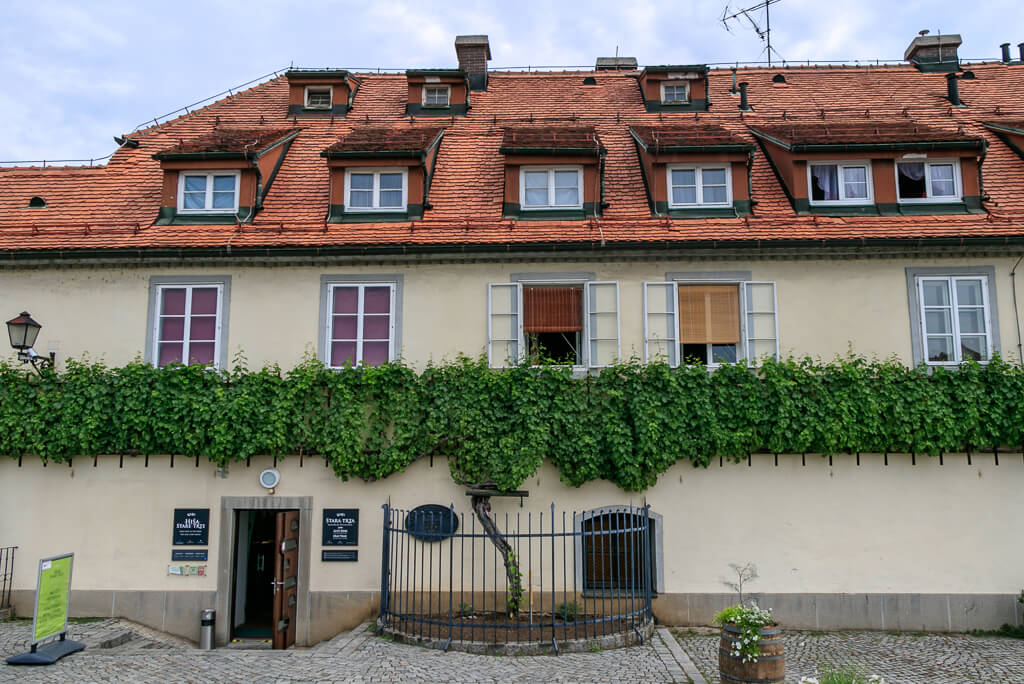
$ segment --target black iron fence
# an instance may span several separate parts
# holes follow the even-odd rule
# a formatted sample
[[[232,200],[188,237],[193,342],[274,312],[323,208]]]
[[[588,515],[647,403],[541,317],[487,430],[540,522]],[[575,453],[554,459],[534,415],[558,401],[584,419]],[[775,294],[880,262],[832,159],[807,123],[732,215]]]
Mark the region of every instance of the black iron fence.
[[[558,651],[560,642],[622,636],[622,643],[642,639],[653,622],[651,608],[655,558],[649,507],[620,506],[583,512],[542,511],[495,515],[494,523],[509,547],[509,562],[476,516],[433,505],[410,511],[384,506],[380,630],[447,649],[454,641],[489,645],[517,643],[547,644]]]
[[[9,547],[0,547],[0,610],[4,610],[11,607],[11,594],[13,581],[14,565],[14,552],[18,547],[13,546]]]

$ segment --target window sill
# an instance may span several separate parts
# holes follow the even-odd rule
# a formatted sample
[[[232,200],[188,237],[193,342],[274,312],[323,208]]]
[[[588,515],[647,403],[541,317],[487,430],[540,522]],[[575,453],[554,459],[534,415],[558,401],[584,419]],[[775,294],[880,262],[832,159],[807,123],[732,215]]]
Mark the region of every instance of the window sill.
[[[423,218],[423,204],[409,204],[405,210],[401,211],[346,211],[344,205],[332,205],[326,223],[373,223],[396,222],[406,222]]]
[[[154,225],[233,225],[238,223],[251,221],[255,213],[250,207],[239,207],[237,213],[181,213],[172,207],[161,207]]]
[[[966,197],[960,200],[949,202],[899,202],[895,204],[883,205],[885,209],[882,213],[914,216],[925,215],[980,214],[985,213],[979,197]]]
[[[605,598],[630,597],[632,596],[639,597],[643,595],[643,588],[640,587],[631,592],[628,588],[624,589],[605,590],[595,589],[585,589],[580,592],[583,598]],[[659,593],[652,588],[650,593],[652,598],[656,598]]]
[[[350,108],[347,104],[335,104],[328,108],[308,108],[300,104],[298,105],[289,105],[287,116],[300,118],[305,117],[345,117]]]
[[[406,106],[406,114],[414,116],[461,116],[466,114],[468,108],[465,103],[455,103],[445,106],[435,106],[423,105],[419,103],[408,103]]]
[[[582,208],[566,209],[524,209],[517,203],[504,203],[502,214],[503,218],[513,218],[524,221],[535,220],[585,220],[599,214],[595,203],[589,202],[584,204]]]
[[[665,202],[656,202],[656,215],[663,216],[667,215],[672,218],[691,219],[708,218],[735,217],[752,214],[752,202],[748,200],[736,200],[730,205],[696,206],[687,208],[677,207],[671,207]]]
[[[708,111],[708,103],[706,99],[692,99],[688,102],[684,103],[665,103],[659,100],[645,100],[645,109],[649,112],[677,112]]]

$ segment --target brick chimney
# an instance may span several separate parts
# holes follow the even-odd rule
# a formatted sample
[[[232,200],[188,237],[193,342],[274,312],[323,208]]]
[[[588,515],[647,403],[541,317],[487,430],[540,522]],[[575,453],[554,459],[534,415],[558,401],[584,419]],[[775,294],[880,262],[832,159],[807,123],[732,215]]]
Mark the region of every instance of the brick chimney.
[[[486,90],[487,84],[487,61],[491,59],[488,37],[484,35],[461,35],[455,37],[455,47],[460,68],[468,75],[471,90]]]
[[[956,72],[959,68],[959,61],[957,50],[962,42],[960,34],[936,35],[927,35],[923,33],[914,39],[905,51],[905,59],[923,72],[944,72],[949,73]]]

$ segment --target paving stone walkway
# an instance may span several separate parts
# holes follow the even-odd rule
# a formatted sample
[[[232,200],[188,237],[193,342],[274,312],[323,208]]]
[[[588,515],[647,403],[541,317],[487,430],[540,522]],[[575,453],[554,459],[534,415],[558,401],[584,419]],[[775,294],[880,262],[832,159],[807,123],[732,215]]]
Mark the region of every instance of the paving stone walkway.
[[[0,681],[39,682],[407,682],[599,682],[634,684],[653,682],[688,682],[682,666],[659,636],[644,646],[591,653],[567,653],[560,656],[490,656],[440,651],[399,644],[375,637],[366,628],[356,629],[309,649],[281,651],[225,649],[203,652],[176,640],[159,640],[158,635],[125,620],[106,620],[99,622],[71,626],[68,637],[86,643],[87,649],[46,667],[14,667],[0,664]],[[29,622],[0,623],[0,660],[27,649],[31,626]]]
[[[798,682],[802,676],[816,676],[820,664],[864,666],[868,674],[882,675],[889,684],[961,684],[969,682],[1024,684],[1024,640],[963,635],[917,634],[898,634],[878,632],[790,632],[783,635],[786,662],[787,682]],[[717,667],[719,639],[717,635],[695,635],[676,630],[675,634],[679,644],[711,683],[719,683]]]
[[[69,638],[84,642],[87,649],[46,667],[12,667],[1,663],[4,658],[28,650],[31,621],[0,622],[0,682],[258,682],[537,682],[550,683],[593,682],[626,683],[669,682],[717,683],[717,638],[713,635],[697,635],[657,628],[654,638],[644,646],[591,653],[565,653],[559,656],[488,656],[454,652],[448,653],[390,642],[372,635],[364,626],[311,648],[280,651],[223,648],[207,652],[197,650],[190,643],[125,620],[109,619],[69,626]],[[986,682],[1024,684],[1024,641],[959,635],[921,635],[856,632],[822,633],[796,632],[784,634],[787,662],[787,682],[797,682],[802,675],[814,675],[820,663],[860,664],[894,684]]]

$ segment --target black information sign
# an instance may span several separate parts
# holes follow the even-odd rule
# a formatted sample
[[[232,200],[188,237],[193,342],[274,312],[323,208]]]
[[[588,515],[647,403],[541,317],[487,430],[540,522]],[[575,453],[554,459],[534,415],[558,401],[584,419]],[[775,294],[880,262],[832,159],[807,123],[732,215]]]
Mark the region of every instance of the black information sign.
[[[358,546],[358,509],[323,509],[322,546]]]
[[[341,561],[358,561],[358,550],[322,550],[322,562]]]
[[[174,509],[173,545],[177,546],[184,545],[208,545],[209,509]]]
[[[444,540],[454,535],[458,528],[458,518],[451,508],[436,504],[426,504],[415,508],[406,515],[405,522],[405,529],[413,536],[422,541],[431,542]]]
[[[177,550],[172,550],[172,561],[208,561],[208,549],[179,549]]]

